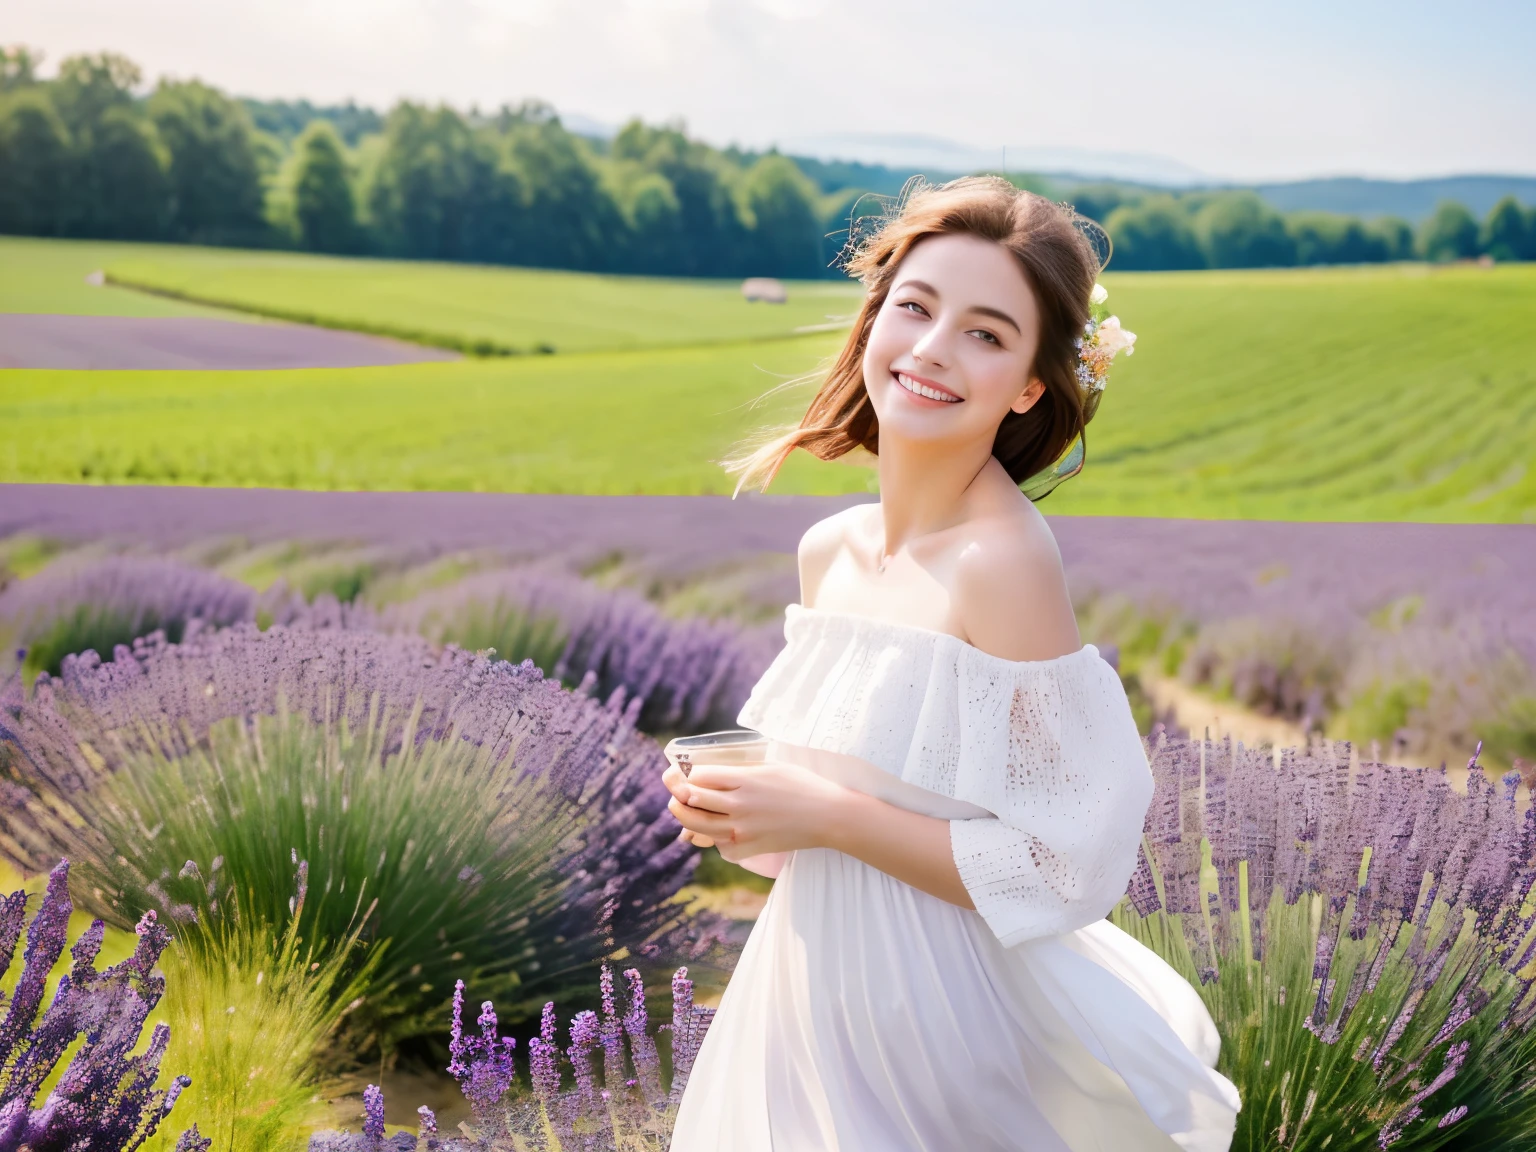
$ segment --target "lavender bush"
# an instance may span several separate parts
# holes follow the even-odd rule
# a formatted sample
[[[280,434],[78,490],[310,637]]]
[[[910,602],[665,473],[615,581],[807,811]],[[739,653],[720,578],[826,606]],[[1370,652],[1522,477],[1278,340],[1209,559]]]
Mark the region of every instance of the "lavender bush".
[[[1138,603],[1118,594],[1080,599],[1077,610],[1085,638],[1117,647],[1128,688],[1143,675],[1180,676],[1185,682],[1259,713],[1291,720],[1304,729],[1364,744],[1379,740],[1395,755],[1427,761],[1462,758],[1481,740],[1489,760],[1504,766],[1536,758],[1536,656],[1510,624],[1467,609],[1458,614],[1428,613],[1412,598],[1395,601],[1369,617],[1291,606],[1269,617],[1218,618],[1201,622],[1165,605]]]
[[[388,612],[388,623],[472,650],[492,649],[505,660],[531,659],[550,676],[572,686],[591,675],[600,696],[622,688],[628,697],[642,701],[638,724],[649,732],[694,732],[731,726],[751,687],[782,644],[781,625],[752,629],[700,619],[669,619],[637,593],[623,589],[605,590],[560,569],[533,566],[482,572],[447,588],[430,591]]]
[[[544,1004],[539,1034],[527,1041],[527,1086],[519,1085],[514,1038],[502,1035],[493,1003],[483,1002],[473,1031],[464,1026],[463,980],[455,987],[449,1069],[472,1107],[473,1121],[459,1137],[443,1137],[429,1108],[419,1108],[418,1136],[400,1132],[385,1140],[383,1093],[374,1085],[364,1092],[364,1124],[360,1133],[324,1132],[311,1139],[310,1152],[615,1152],[663,1152],[668,1145],[677,1107],[714,1010],[693,1004],[693,985],[683,967],[672,978],[672,1019],[658,1030],[669,1039],[665,1061],[649,1028],[642,977],[636,968],[624,971],[628,1005],[620,1012],[611,969],[604,965],[601,976],[601,1013],[583,1010],[570,1020],[568,1045],[561,1049],[554,1003]],[[571,1071],[571,1085],[564,1086],[565,1068]]]
[[[162,1090],[155,1087],[170,1034],[166,1024],[156,1025],[143,1052],[134,1055],[146,1020],[161,998],[165,981],[153,969],[171,936],[150,912],[137,923],[138,943],[130,959],[100,972],[94,967],[106,929],[99,919],[72,945],[70,970],[60,977],[51,1001],[43,1008],[49,973],[63,955],[72,905],[68,892],[69,862],[65,859],[51,871],[44,897],[29,925],[22,969],[0,1028],[0,1149],[41,1151],[88,1148],[95,1152],[132,1152],[156,1131],[190,1081],[181,1075]],[[0,972],[10,968],[24,923],[27,898],[24,890],[0,899]],[[177,1142],[177,1152],[205,1152],[209,1145],[192,1127]],[[67,1053],[71,1056],[40,1106],[33,1107],[45,1082],[55,1074]]]
[[[26,650],[24,669],[29,676],[43,670],[57,675],[67,655],[91,650],[108,653],[158,629],[177,642],[192,621],[221,626],[254,619],[255,595],[250,588],[202,568],[170,560],[128,556],[112,556],[94,561],[52,564],[37,574],[8,587],[0,597],[0,621],[8,621],[18,645]]]
[[[509,998],[513,1016],[532,1014],[543,998],[591,991],[596,961],[622,943],[647,956],[708,950],[718,935],[707,917],[687,918],[672,897],[691,875],[697,854],[676,840],[655,744],[634,730],[636,707],[619,692],[605,702],[563,690],[529,665],[509,665],[405,635],[240,626],[212,633],[196,630],[179,646],[153,635],[102,664],[93,653],[67,659],[60,680],[41,676],[30,700],[13,695],[0,714],[0,748],[9,801],[0,812],[0,848],[24,865],[65,848],[77,859],[99,914],[123,923],[152,907],[191,930],[207,922],[230,887],[252,893],[256,914],[275,924],[287,914],[294,859],[309,861],[309,897],[300,914],[306,939],[340,941],[357,916],[366,921],[365,938],[385,946],[365,1004],[353,1017],[388,1049],[406,1038],[440,1032],[449,997],[437,974],[454,967]]]
[[[1518,810],[1515,776],[1496,788],[1474,763],[1465,795],[1452,790],[1443,772],[1353,762],[1349,745],[1320,744],[1275,755],[1230,744],[1158,741],[1151,750],[1156,787],[1140,866],[1115,921],[1176,965],[1201,991],[1224,1039],[1220,1068],[1238,1085],[1244,1102],[1233,1152],[1251,1149],[1515,1148],[1536,1138],[1536,1038],[1532,1032],[1536,970],[1536,809]]]

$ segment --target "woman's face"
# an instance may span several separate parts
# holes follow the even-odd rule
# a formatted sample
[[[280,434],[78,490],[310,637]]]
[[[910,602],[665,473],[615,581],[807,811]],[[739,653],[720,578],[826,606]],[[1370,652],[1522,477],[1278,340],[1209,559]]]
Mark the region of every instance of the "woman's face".
[[[863,360],[864,381],[880,425],[881,436],[932,442],[964,442],[983,438],[989,449],[1002,420],[1009,411],[1026,412],[1045,389],[1030,374],[1039,334],[1039,315],[1034,296],[1015,257],[1000,244],[967,234],[940,234],[919,240],[902,260],[886,300],[874,320]]]

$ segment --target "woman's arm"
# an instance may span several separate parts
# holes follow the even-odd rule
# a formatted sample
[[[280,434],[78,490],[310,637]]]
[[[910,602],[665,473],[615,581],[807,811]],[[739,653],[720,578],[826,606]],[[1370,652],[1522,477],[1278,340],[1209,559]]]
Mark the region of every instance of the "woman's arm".
[[[975,906],[963,884],[953,858],[950,837],[950,821],[917,813],[847,788],[847,795],[826,846],[854,857],[903,882],[962,908],[971,909]]]
[[[673,796],[668,808],[684,827],[712,838],[724,858],[733,860],[812,847],[829,847],[854,857],[914,887],[964,908],[974,907],[953,860],[948,820],[919,814],[837,784],[800,765],[777,761],[748,768],[696,765],[687,778],[673,766],[662,776]]]

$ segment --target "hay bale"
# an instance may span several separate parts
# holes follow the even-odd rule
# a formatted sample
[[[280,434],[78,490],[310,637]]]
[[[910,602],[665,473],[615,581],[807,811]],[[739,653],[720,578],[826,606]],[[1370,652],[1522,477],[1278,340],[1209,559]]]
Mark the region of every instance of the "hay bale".
[[[775,278],[761,277],[754,277],[743,280],[741,291],[746,301],[750,302],[759,301],[776,304],[786,303],[787,292],[782,282]]]

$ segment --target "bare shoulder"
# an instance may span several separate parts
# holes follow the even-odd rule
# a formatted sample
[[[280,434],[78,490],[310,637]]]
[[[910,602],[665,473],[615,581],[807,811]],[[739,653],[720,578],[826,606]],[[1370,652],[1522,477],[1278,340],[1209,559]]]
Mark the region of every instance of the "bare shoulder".
[[[797,549],[802,605],[812,605],[822,578],[848,540],[850,531],[860,522],[859,517],[868,516],[867,505],[860,504],[842,510],[811,525],[802,536]]]
[[[1059,551],[1043,516],[1031,507],[972,520],[955,564],[952,593],[954,609],[970,643],[988,653],[1009,660],[1047,660],[1074,652],[1081,647]]]

